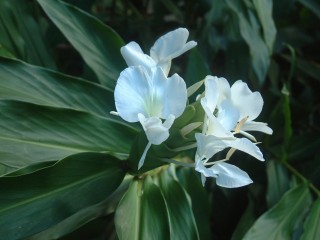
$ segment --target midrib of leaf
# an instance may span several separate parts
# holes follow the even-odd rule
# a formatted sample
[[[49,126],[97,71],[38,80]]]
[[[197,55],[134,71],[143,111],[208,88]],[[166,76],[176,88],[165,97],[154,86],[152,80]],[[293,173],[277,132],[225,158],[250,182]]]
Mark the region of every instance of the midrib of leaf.
[[[86,182],[97,177],[105,175],[105,171],[104,171],[97,174],[84,178],[81,179],[75,182],[69,184],[57,189],[44,194],[40,194],[39,196],[31,198],[28,199],[17,203],[9,206],[10,207],[2,208],[0,211],[2,213],[16,207],[18,207],[31,202],[38,200],[42,198],[45,198],[49,196],[54,195],[57,193],[62,192],[74,186],[79,185],[84,182]]]

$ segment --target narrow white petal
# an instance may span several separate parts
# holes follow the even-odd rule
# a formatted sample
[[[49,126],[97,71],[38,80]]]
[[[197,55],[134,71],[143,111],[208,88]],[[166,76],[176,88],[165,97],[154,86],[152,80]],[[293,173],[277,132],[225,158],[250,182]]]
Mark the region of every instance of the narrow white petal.
[[[143,67],[130,67],[122,71],[118,79],[115,89],[114,93],[115,99],[115,103],[118,114],[125,120],[129,122],[134,122],[138,121],[138,113],[148,116],[149,114],[146,110],[147,103],[151,93],[150,86],[150,82]]]
[[[138,114],[139,120],[146,134],[147,138],[151,144],[158,145],[165,141],[169,136],[169,129],[164,126],[160,118],[155,117],[145,118],[142,114]]]
[[[249,184],[253,182],[252,181],[246,172],[235,166],[227,163],[222,162],[216,164],[209,168],[210,172],[211,171],[213,176],[216,176],[216,184],[222,187],[231,188],[241,187]]]
[[[257,145],[253,143],[249,140],[246,138],[237,138],[236,140],[232,140],[224,141],[227,145],[231,147],[244,152],[252,156],[261,161],[264,161],[263,155]]]
[[[155,43],[150,50],[150,56],[158,63],[162,62],[166,62],[170,60],[179,56],[197,45],[197,43],[193,41],[191,41],[187,43],[187,41],[189,34],[188,30],[184,28],[179,28],[166,34],[159,38]]]
[[[209,76],[208,75],[205,79],[205,104],[211,114],[213,114],[218,102],[219,96],[219,86],[217,81],[217,77]]]
[[[122,47],[120,51],[128,66],[137,66],[141,65],[147,67],[147,68],[156,66],[156,62],[149,56],[143,53],[143,52],[139,45],[135,42],[131,42],[126,45]]]
[[[245,122],[241,129],[241,130],[246,131],[257,131],[272,135],[273,131],[269,126],[268,128],[267,123],[260,122],[248,121],[250,122]]]
[[[240,115],[240,119],[242,119],[248,116],[248,121],[250,121],[256,119],[261,112],[262,110],[263,104],[263,100],[260,93],[258,92],[252,92],[248,87],[248,85],[240,80],[238,80],[232,85],[231,90],[231,98],[234,105],[239,109]]]
[[[138,170],[143,166],[147,153],[151,146],[151,144],[149,141],[139,161],[138,166]]]

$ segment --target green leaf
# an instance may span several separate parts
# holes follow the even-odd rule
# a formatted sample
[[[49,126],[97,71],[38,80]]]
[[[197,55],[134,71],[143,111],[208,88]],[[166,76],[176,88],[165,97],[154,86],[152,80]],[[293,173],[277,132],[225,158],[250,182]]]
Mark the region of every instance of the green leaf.
[[[320,239],[320,198],[318,198],[313,204],[304,225],[304,232],[301,238],[301,240],[313,240]]]
[[[81,228],[83,228],[88,224],[93,221],[97,219],[102,218],[111,213],[114,212],[115,207],[119,202],[120,199],[128,188],[131,178],[125,178],[121,184],[108,198],[97,204],[89,206],[89,207],[82,209],[71,216],[67,218],[55,225],[27,239],[30,240],[55,239],[59,239],[69,234],[73,234],[77,231],[81,231]],[[106,225],[102,226],[102,231],[105,231],[105,226]],[[81,237],[85,240],[86,238]]]
[[[35,19],[30,7],[31,3],[27,1],[13,0],[0,0],[0,41],[8,51],[18,58],[23,60],[32,64],[53,68],[55,68],[55,65],[45,44],[40,24]]]
[[[194,240],[199,239],[198,229],[197,228],[192,210],[192,206],[190,197],[188,195],[177,180],[174,178],[173,173],[174,170],[172,168],[167,170],[162,171],[160,177],[160,188],[163,194],[168,212],[170,229],[170,240],[178,240],[182,239],[189,240],[187,239]]]
[[[131,142],[135,135],[135,131],[127,125],[111,119],[98,117],[89,113],[66,109],[47,107],[26,103],[14,101],[0,101],[0,155],[1,163],[15,168],[21,168],[39,162],[59,160],[71,154],[82,152],[109,152],[113,154],[121,154],[128,155]]]
[[[74,155],[62,160],[52,167],[30,174],[18,177],[4,177],[0,178],[0,189],[1,193],[0,204],[0,222],[1,226],[0,233],[2,238],[12,240],[19,239],[23,239],[46,229],[56,224],[81,210],[98,203],[110,195],[120,184],[125,174],[121,167],[121,161],[107,154],[91,153],[84,153],[82,154]]]
[[[117,233],[120,240],[128,240],[126,239],[135,240],[148,239],[157,240],[170,239],[170,235],[168,217],[165,202],[160,190],[152,181],[150,176],[145,177],[147,178],[132,181],[127,193],[123,197],[118,206],[115,213],[115,224]]]
[[[197,226],[199,236],[201,240],[207,240],[212,239],[210,227],[210,219],[211,207],[210,207],[208,194],[202,185],[200,178],[197,174],[194,169],[188,168],[181,168],[177,170],[178,179],[179,177],[179,182],[187,192],[191,199],[192,209]]]
[[[264,39],[269,50],[269,54],[271,55],[273,51],[273,48],[276,36],[276,29],[272,14],[273,5],[273,1],[271,0],[262,0],[264,1],[258,0],[252,0],[253,3],[257,12],[258,17],[262,26]]]
[[[260,29],[258,21],[254,15],[250,10],[243,6],[242,6],[240,1],[226,0],[227,4],[237,18],[238,20],[236,24],[239,24],[240,34],[247,44],[250,50],[251,59],[251,63],[253,67],[254,72],[256,75],[261,86],[264,82],[270,64],[269,53],[266,43],[263,40],[260,33]]]
[[[247,233],[244,238],[246,240],[255,239],[264,240],[264,239],[268,240],[272,239],[283,240],[291,239],[294,227],[299,218],[302,217],[310,202],[311,197],[308,188],[306,184],[302,184],[288,191],[280,200],[275,206],[261,216],[257,220]]]
[[[114,89],[116,79],[118,78],[120,72],[126,67],[120,53],[120,47],[124,45],[123,40],[110,28],[105,25],[99,20],[83,11],[73,6],[58,0],[37,0],[49,17],[80,54],[84,60],[96,74],[100,82],[110,90]]]
[[[18,61],[4,58],[0,58],[0,99],[8,99],[24,101],[42,105],[47,105],[56,107],[69,108],[90,112],[102,116],[110,117],[110,111],[115,110],[113,93],[107,89],[96,84],[80,79],[57,73],[57,72],[34,66]]]
[[[311,11],[319,18],[320,18],[320,5],[318,1],[314,0],[299,0],[299,2],[309,9]]]
[[[283,195],[290,187],[290,180],[287,172],[283,165],[275,161],[268,161],[267,164],[267,170],[268,184],[267,193],[266,197],[269,208],[270,207],[274,206],[280,199]]]

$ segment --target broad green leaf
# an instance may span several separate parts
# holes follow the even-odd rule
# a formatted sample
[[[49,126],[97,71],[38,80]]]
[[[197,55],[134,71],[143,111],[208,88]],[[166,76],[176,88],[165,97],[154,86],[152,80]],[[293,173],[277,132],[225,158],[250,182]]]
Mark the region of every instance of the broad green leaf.
[[[81,79],[68,76],[49,70],[31,65],[15,60],[3,58],[0,58],[0,99],[8,99],[24,101],[42,105],[47,105],[56,107],[69,108],[90,112],[102,116],[110,117],[110,111],[115,110],[113,93],[107,89],[98,85]]]
[[[94,17],[75,7],[59,0],[37,0],[43,9],[49,17],[80,54],[85,62],[88,64],[98,77],[99,81],[109,89],[114,90],[115,82],[118,77],[120,72],[126,67],[120,53],[120,47],[124,45],[124,43],[120,37],[110,28]]]
[[[179,182],[187,192],[191,199],[192,209],[197,226],[199,236],[201,240],[207,240],[212,239],[210,227],[210,218],[211,208],[209,203],[208,194],[202,185],[200,178],[197,174],[194,169],[188,168],[182,168],[178,169],[177,173],[179,180]]]
[[[301,240],[313,240],[320,239],[320,198],[318,198],[313,204],[304,225],[304,232],[301,238]]]
[[[259,81],[260,85],[262,85],[265,79],[269,66],[270,61],[269,56],[269,52],[266,44],[263,40],[260,33],[260,28],[258,22],[256,18],[251,10],[241,6],[241,2],[237,1],[227,0],[227,4],[237,18],[238,20],[237,24],[239,24],[240,33],[242,37],[245,41],[250,49],[251,63],[253,67],[253,70],[257,77]]]
[[[290,180],[287,172],[283,165],[275,161],[268,161],[267,164],[267,175],[268,181],[266,198],[268,205],[269,208],[275,205],[280,199],[283,195],[290,187]]]
[[[291,239],[294,227],[299,218],[302,217],[309,205],[311,200],[311,197],[308,188],[307,184],[302,184],[288,191],[280,200],[275,206],[261,216],[257,220],[247,233],[244,238],[246,240],[256,239],[263,240],[265,239],[268,240],[272,239],[283,240]]]
[[[161,172],[159,183],[160,181],[159,185],[164,197],[168,212],[169,219],[170,233],[170,240],[178,240],[182,239],[187,240],[189,239],[192,240],[200,239],[199,236],[192,209],[192,205],[190,197],[188,195],[177,180],[174,178],[173,173],[168,171],[173,171],[173,169],[169,169]]]
[[[14,55],[7,49],[2,45],[0,43],[0,55],[1,57],[14,58]]]
[[[271,55],[273,51],[273,48],[276,36],[276,32],[275,23],[274,23],[272,14],[273,2],[272,0],[262,0],[264,1],[258,0],[252,0],[253,3],[257,12],[257,14],[262,26],[264,38],[267,46],[269,50],[269,54]]]
[[[120,240],[128,240],[126,239],[135,240],[148,239],[157,240],[170,239],[170,235],[168,217],[165,202],[160,190],[152,181],[150,176],[148,176],[143,179],[134,180],[131,184],[127,192],[119,203],[115,213],[115,224],[117,233]]]
[[[98,218],[102,218],[111,213],[114,212],[115,207],[119,202],[120,199],[128,188],[130,182],[132,178],[129,177],[124,179],[120,186],[106,199],[99,203],[80,210],[71,216],[67,218],[55,225],[27,239],[30,240],[55,239],[59,239],[69,234],[81,229],[83,227]],[[101,229],[105,229],[104,225]],[[81,239],[86,239],[85,237]]]
[[[120,184],[125,174],[121,167],[122,162],[107,154],[91,153],[83,153],[74,155],[62,160],[52,167],[30,174],[18,177],[4,177],[0,178],[0,192],[1,196],[0,201],[0,232],[1,238],[13,240],[18,239],[24,239],[48,228],[60,222],[79,211],[87,208],[100,202],[113,192]]]
[[[111,119],[98,117],[89,113],[72,110],[41,106],[22,102],[12,101],[0,101],[0,163],[15,168],[20,168],[39,162],[59,160],[71,154],[82,152],[109,152],[113,154],[121,154],[128,155],[131,142],[135,135],[135,131],[127,125]]]
[[[6,49],[16,57],[32,64],[38,65],[46,67],[55,68],[53,60],[50,56],[48,49],[45,44],[41,27],[34,17],[30,7],[33,3],[28,1],[12,0],[0,0],[0,42]]]
[[[319,18],[320,18],[320,5],[319,1],[315,0],[299,0],[299,2],[309,9]]]

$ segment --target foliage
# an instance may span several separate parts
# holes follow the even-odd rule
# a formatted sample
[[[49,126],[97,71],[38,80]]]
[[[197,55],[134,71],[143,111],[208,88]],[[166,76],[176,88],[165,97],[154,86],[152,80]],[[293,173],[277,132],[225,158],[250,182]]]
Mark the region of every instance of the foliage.
[[[0,234],[3,239],[217,239],[319,239],[320,157],[316,152],[320,146],[319,133],[320,101],[318,92],[320,77],[319,41],[320,5],[316,0],[254,0],[220,1],[216,0],[182,1],[162,0],[158,1],[70,0],[63,2],[59,0],[0,0],[0,197]],[[190,38],[198,42],[198,46],[173,64],[172,71],[180,73],[189,87],[209,74],[226,77],[233,82],[241,78],[262,94],[265,104],[261,121],[268,122],[275,133],[267,137],[258,136],[267,163],[253,162],[241,153],[234,154],[240,160],[237,165],[246,170],[255,182],[249,186],[236,189],[220,188],[211,180],[202,188],[200,176],[192,169],[176,167],[157,161],[147,161],[139,172],[136,167],[147,140],[137,124],[129,124],[109,113],[115,109],[113,93],[117,78],[125,66],[120,53],[120,47],[132,40],[139,42],[144,50],[149,49],[156,38],[178,27],[187,27],[191,33]],[[174,155],[173,149],[186,139],[170,140],[165,144],[151,149],[149,157],[163,153]],[[184,120],[196,118],[197,106],[189,106],[182,117],[173,124],[182,125]],[[188,163],[194,156],[194,152],[189,151],[178,157]]]

